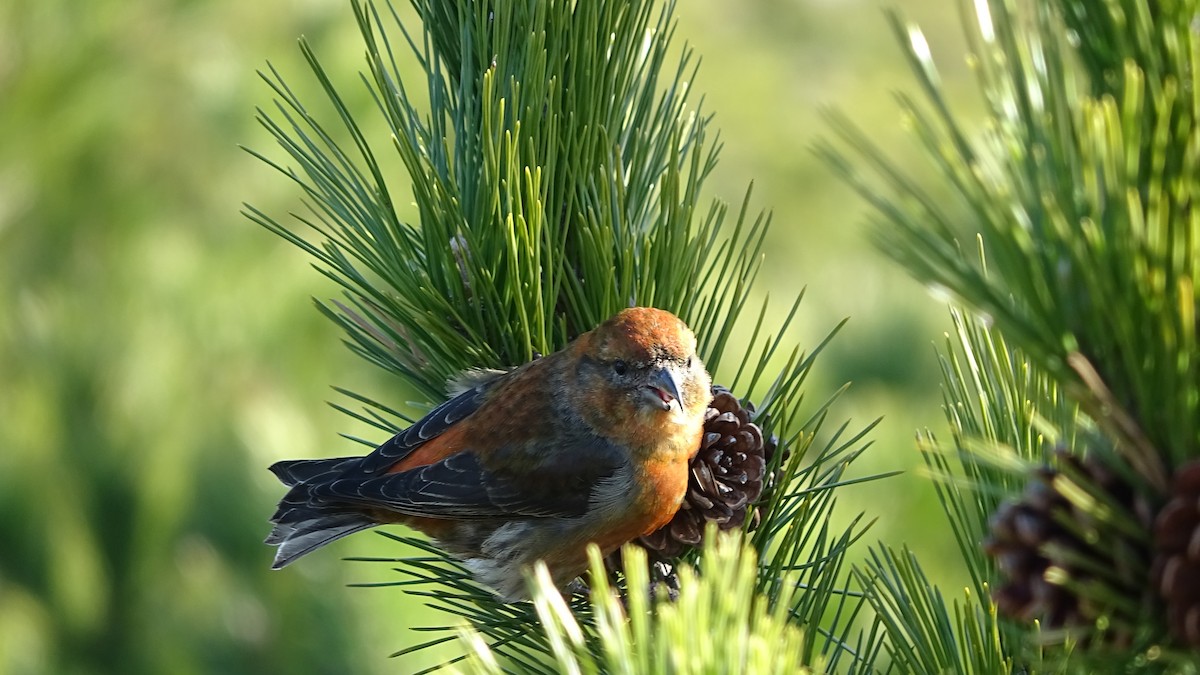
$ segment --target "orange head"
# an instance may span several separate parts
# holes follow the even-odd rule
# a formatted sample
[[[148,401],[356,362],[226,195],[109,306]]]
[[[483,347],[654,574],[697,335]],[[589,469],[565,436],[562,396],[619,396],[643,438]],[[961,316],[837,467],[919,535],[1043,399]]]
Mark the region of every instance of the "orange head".
[[[631,440],[640,439],[647,433],[671,433],[679,427],[698,430],[711,397],[711,379],[696,353],[696,338],[686,324],[669,312],[655,308],[633,307],[622,311],[581,337],[572,348],[577,360],[577,380],[586,394],[585,417],[597,429],[610,429]]]

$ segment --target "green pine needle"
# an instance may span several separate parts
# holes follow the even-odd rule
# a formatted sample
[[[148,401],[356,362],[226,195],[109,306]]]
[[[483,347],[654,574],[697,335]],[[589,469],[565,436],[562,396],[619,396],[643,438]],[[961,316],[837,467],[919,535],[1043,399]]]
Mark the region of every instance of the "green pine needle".
[[[415,38],[391,5],[354,4],[367,52],[366,83],[394,139],[388,146],[368,138],[314,52],[302,41],[301,48],[337,117],[333,126],[316,120],[276,70],[263,74],[277,98],[274,112],[260,111],[260,120],[298,169],[255,154],[302,187],[312,213],[295,218],[301,230],[249,206],[247,215],[313,255],[321,271],[342,286],[345,298],[320,305],[346,332],[352,349],[371,362],[403,377],[430,402],[440,400],[447,380],[467,368],[510,367],[555,350],[620,309],[635,304],[669,308],[694,327],[705,361],[716,370],[748,300],[770,218],[749,213],[749,192],[731,227],[722,204],[699,209],[703,182],[715,164],[719,148],[706,116],[688,95],[697,70],[691,50],[672,50],[671,6],[656,11],[653,3],[516,3],[496,13],[441,0],[414,2],[426,31]],[[386,152],[396,152],[412,180],[419,225],[401,220],[379,158]],[[406,52],[423,72],[430,114],[421,113],[402,64]]]
[[[1072,632],[1043,632],[996,619],[987,591],[997,572],[979,546],[1000,501],[1019,495],[1031,468],[1049,461],[1052,448],[1092,455],[1150,506],[1161,503],[1171,469],[1200,454],[1200,366],[1197,361],[1195,276],[1200,263],[1200,222],[1194,218],[1199,156],[1196,3],[1063,0],[1040,3],[961,0],[960,8],[986,117],[971,125],[951,108],[923,34],[893,13],[892,24],[922,95],[898,95],[905,121],[936,172],[940,190],[919,184],[844,115],[829,114],[841,144],[823,143],[817,151],[877,209],[878,246],[934,290],[951,296],[977,320],[958,313],[942,359],[945,410],[953,435],[948,446],[922,433],[922,449],[972,582],[965,599],[948,605],[924,577],[914,556],[884,546],[859,573],[889,637],[888,653],[902,672],[1013,672],[1140,669],[1168,671],[1182,663],[1165,657],[1162,609],[1144,601],[1152,544],[1144,521],[1065,461],[1054,484],[1076,513],[1057,522],[1083,544],[1055,552],[1073,569],[1091,572],[1085,583],[1054,567],[1047,574],[1083,598],[1097,625]],[[1105,649],[1105,641],[1062,642],[1115,628],[1133,637],[1125,649]],[[1052,653],[1037,645],[1058,644]]]
[[[904,115],[955,199],[935,199],[876,149],[870,139],[841,116],[832,116],[833,127],[874,176],[862,174],[841,151],[826,143],[818,151],[879,210],[879,245],[925,283],[950,293],[973,311],[988,318],[1116,439],[1129,462],[1153,485],[1164,489],[1168,469],[1196,455],[1200,442],[1200,364],[1196,361],[1195,278],[1200,256],[1191,204],[1200,185],[1194,178],[1200,140],[1195,125],[1197,100],[1183,91],[1195,91],[1193,3],[1168,3],[1169,9],[1137,2],[1090,3],[1074,0],[1024,6],[997,0],[963,5],[973,64],[988,111],[979,132],[954,115],[943,93],[922,34],[893,15],[893,25],[918,78],[926,102],[900,96]],[[959,242],[978,236],[989,257],[986,265],[963,252]]]
[[[811,672],[812,666],[823,672],[824,663],[804,661],[806,639],[801,630],[791,622],[786,609],[794,604],[799,591],[794,579],[786,580],[781,591],[769,600],[755,592],[757,566],[753,549],[742,546],[739,537],[710,533],[700,563],[703,575],[689,568],[681,568],[679,596],[673,601],[657,598],[649,603],[644,594],[620,595],[606,584],[602,558],[595,547],[591,548],[592,577],[597,580],[589,605],[595,625],[582,624],[554,586],[543,565],[538,568],[533,577],[534,603],[553,656],[548,672],[633,674],[640,673],[735,673],[758,674]],[[465,672],[483,674],[503,673],[502,660],[488,645],[486,636],[469,629],[462,636],[472,652]],[[624,565],[634,588],[644,588],[649,579],[645,553],[635,546],[624,549]]]

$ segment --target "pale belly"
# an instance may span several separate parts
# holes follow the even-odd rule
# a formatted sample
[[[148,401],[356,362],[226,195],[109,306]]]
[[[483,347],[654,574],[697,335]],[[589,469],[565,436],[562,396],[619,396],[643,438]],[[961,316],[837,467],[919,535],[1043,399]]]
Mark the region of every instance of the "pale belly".
[[[532,518],[501,523],[460,522],[435,536],[448,551],[461,559],[477,581],[491,588],[506,601],[527,599],[524,574],[537,560],[544,560],[556,585],[562,589],[588,568],[587,546],[594,542],[605,556],[628,541],[657,529],[669,521],[679,507],[687,484],[687,459],[683,458],[641,471],[636,479],[628,471],[620,472],[608,483],[595,489],[589,513],[576,518]]]

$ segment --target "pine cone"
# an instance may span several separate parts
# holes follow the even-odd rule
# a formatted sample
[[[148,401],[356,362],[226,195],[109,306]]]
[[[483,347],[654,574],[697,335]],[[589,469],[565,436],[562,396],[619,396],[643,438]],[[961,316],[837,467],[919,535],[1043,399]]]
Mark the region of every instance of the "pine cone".
[[[1151,575],[1154,588],[1165,603],[1169,630],[1173,638],[1192,648],[1200,647],[1200,461],[1193,461],[1176,470],[1169,501],[1157,515],[1154,525],[1154,542],[1156,553]]]
[[[1116,551],[1116,543],[1107,542],[1108,548],[1088,546],[1059,521],[1063,519],[1074,521],[1084,529],[1091,524],[1091,516],[1074,507],[1055,487],[1054,481],[1063,471],[1044,466],[1033,476],[1020,499],[1000,505],[990,521],[990,534],[982,543],[983,551],[994,559],[1003,581],[993,592],[993,598],[1000,613],[1024,622],[1040,621],[1043,629],[1056,629],[1071,626],[1092,626],[1100,611],[1070,589],[1046,579],[1046,570],[1055,566],[1075,583],[1087,583],[1093,575],[1075,562],[1081,557],[1093,560],[1102,570],[1119,567],[1113,559],[1105,559]],[[1091,456],[1084,459],[1059,451],[1060,463],[1105,492],[1137,518],[1148,525],[1150,513],[1145,501],[1120,477]],[[1115,641],[1125,640],[1128,636],[1114,633],[1108,638]]]
[[[1069,502],[1052,487],[1056,471],[1047,467],[1039,470],[1029,483],[1020,500],[1003,503],[993,515],[989,525],[991,534],[983,543],[984,552],[995,559],[1000,574],[1006,581],[997,587],[993,594],[998,609],[1001,613],[1025,622],[1041,619],[1048,628],[1081,623],[1078,599],[1060,586],[1052,584],[1043,577],[1045,572],[1053,563],[1043,552],[1043,545],[1053,542],[1069,549],[1081,548],[1082,544],[1055,521],[1055,512],[1071,510]]]
[[[750,420],[754,410],[750,403],[743,404],[725,388],[714,385],[712,391],[714,396],[706,415],[700,450],[691,462],[688,489],[680,509],[666,526],[640,539],[638,543],[661,559],[675,558],[689,548],[700,544],[707,522],[715,522],[721,531],[740,527],[745,523],[751,506],[762,496],[767,466],[777,446],[775,438],[764,439],[761,429]]]

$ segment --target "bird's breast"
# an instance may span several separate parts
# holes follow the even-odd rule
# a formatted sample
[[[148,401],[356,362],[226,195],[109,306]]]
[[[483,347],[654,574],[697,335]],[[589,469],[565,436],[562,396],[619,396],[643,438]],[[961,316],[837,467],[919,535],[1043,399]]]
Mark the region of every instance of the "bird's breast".
[[[638,489],[642,494],[638,502],[643,505],[644,521],[641,531],[632,536],[641,536],[655,531],[670,521],[680,507],[687,488],[689,459],[687,455],[678,454],[655,461],[647,462],[642,469],[642,474],[638,480]]]
[[[654,457],[629,464],[601,486],[592,494],[591,517],[597,525],[588,528],[594,530],[593,541],[606,552],[626,542],[656,530],[671,520],[681,504],[688,483],[688,457],[684,455]]]

